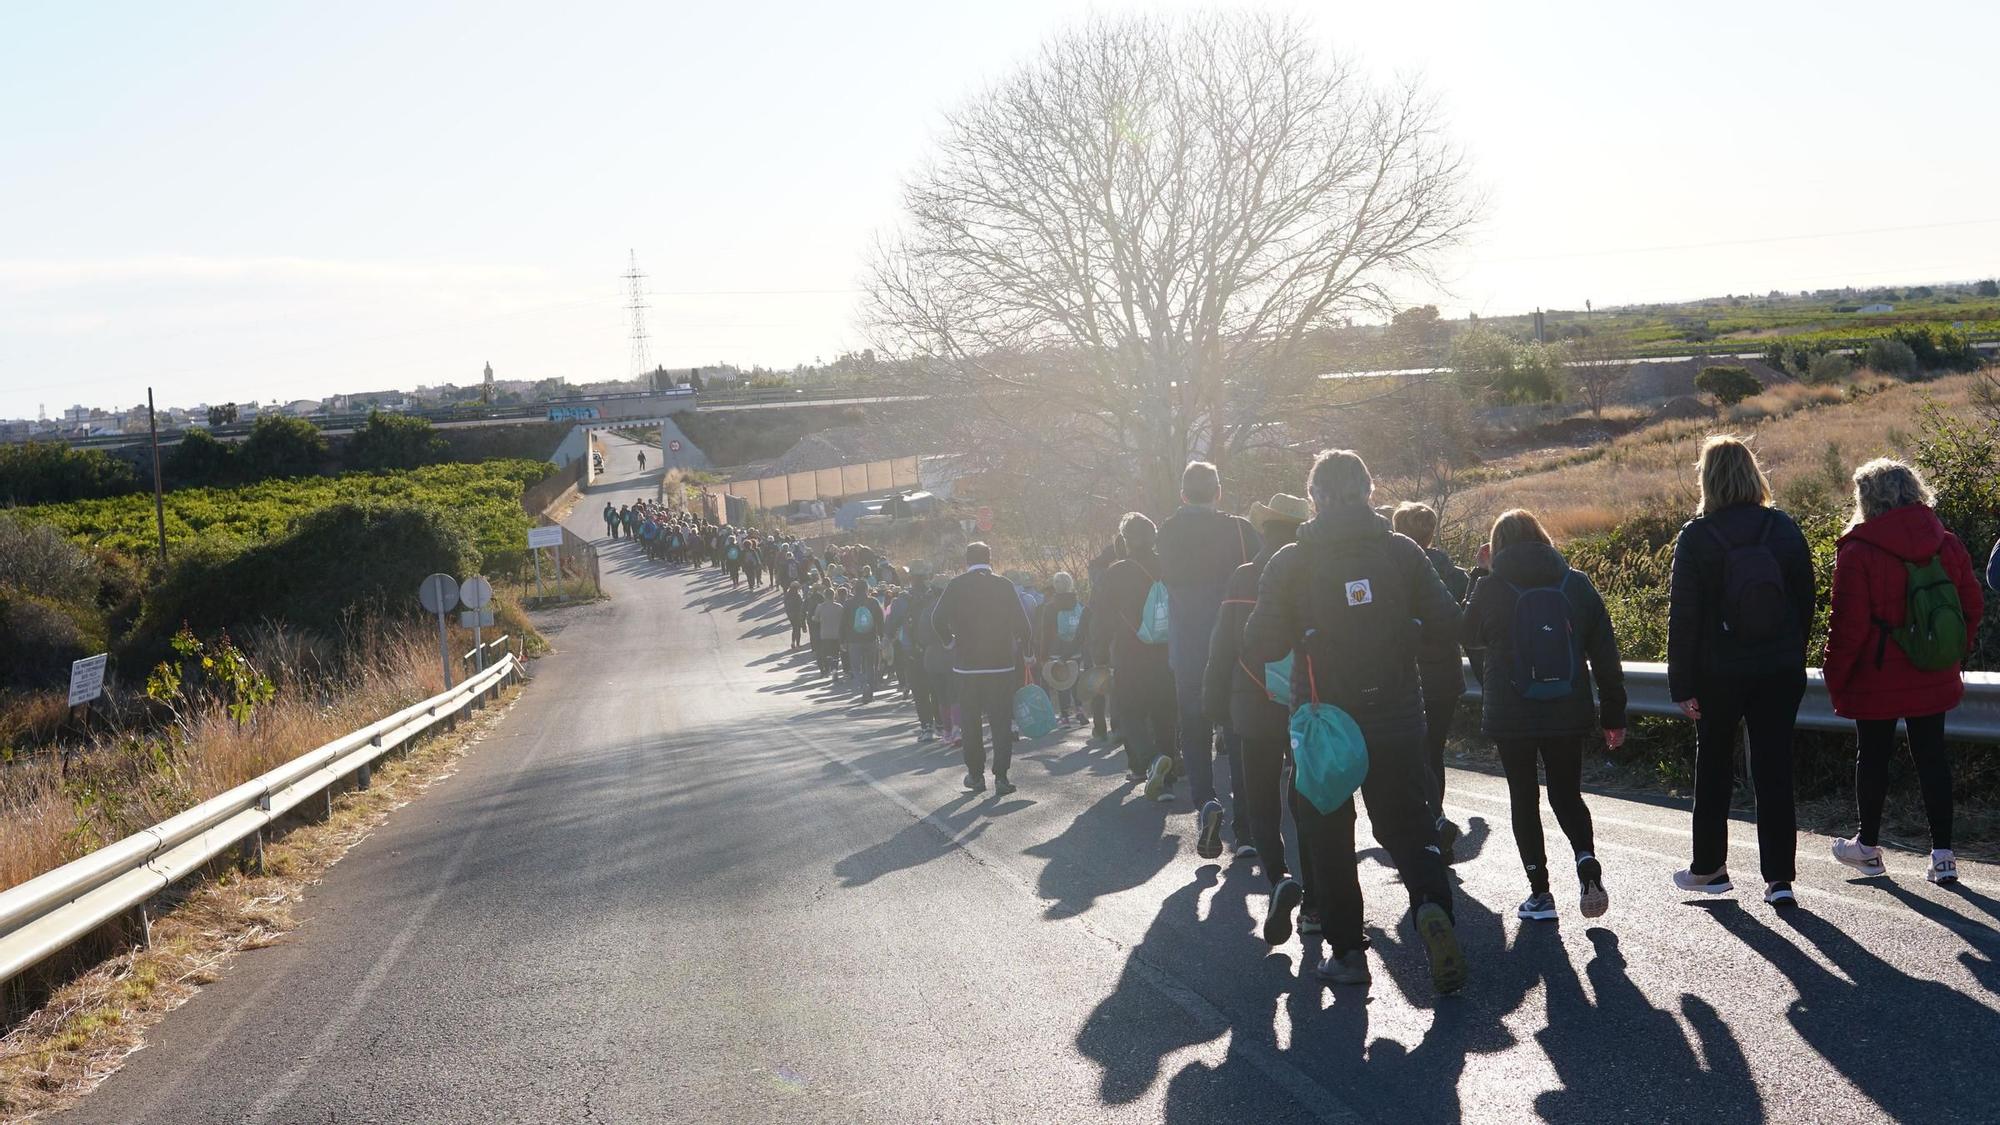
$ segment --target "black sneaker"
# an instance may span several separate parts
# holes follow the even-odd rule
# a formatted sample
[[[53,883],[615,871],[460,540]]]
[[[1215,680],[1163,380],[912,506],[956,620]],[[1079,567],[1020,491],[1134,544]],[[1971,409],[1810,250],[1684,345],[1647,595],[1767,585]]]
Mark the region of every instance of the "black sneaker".
[[[1448,818],[1440,816],[1437,822],[1438,845],[1445,863],[1449,865],[1455,862],[1455,846],[1462,834],[1460,827]]]
[[[1797,897],[1789,880],[1767,883],[1764,895],[1764,900],[1775,907],[1789,907],[1797,905]]]
[[[1283,944],[1289,940],[1293,931],[1293,914],[1303,901],[1303,886],[1296,880],[1288,877],[1282,880],[1273,891],[1263,928],[1263,936],[1267,944],[1275,947]]]
[[[969,772],[965,777],[963,783],[963,788],[970,792],[983,792],[987,788],[983,776],[978,776]]]
[[[1609,904],[1608,893],[1603,886],[1601,866],[1594,856],[1586,855],[1578,859],[1577,868],[1580,886],[1580,912],[1586,918],[1596,918],[1606,913]]]
[[[1211,800],[1202,806],[1199,816],[1199,829],[1197,852],[1200,857],[1206,859],[1214,859],[1220,856],[1222,851],[1221,826],[1223,811],[1218,801]]]
[[[1015,792],[1017,787],[1010,782],[1005,774],[996,773],[994,777],[994,790],[997,795],[1004,796]]]

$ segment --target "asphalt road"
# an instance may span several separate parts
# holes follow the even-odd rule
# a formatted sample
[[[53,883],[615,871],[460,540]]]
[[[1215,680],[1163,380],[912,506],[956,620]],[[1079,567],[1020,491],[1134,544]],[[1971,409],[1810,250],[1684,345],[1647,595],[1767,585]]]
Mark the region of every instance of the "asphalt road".
[[[1925,885],[1918,856],[1896,855],[1891,879],[1848,882],[1816,836],[1802,840],[1801,908],[1775,913],[1751,893],[1692,903],[1667,883],[1685,856],[1685,809],[1593,796],[1612,910],[1597,926],[1574,915],[1574,885],[1559,878],[1561,923],[1518,923],[1511,910],[1524,894],[1500,779],[1461,771],[1450,779],[1452,813],[1472,828],[1461,848],[1459,925],[1475,974],[1462,995],[1436,1000],[1380,852],[1362,854],[1376,980],[1370,992],[1319,988],[1298,943],[1272,951],[1256,935],[1268,886],[1250,863],[1196,859],[1190,809],[1139,800],[1117,755],[1083,747],[1080,734],[1022,747],[1013,797],[965,796],[951,752],[915,744],[912,712],[891,701],[861,709],[806,677],[773,600],[732,592],[716,572],[668,573],[623,544],[605,546],[610,602],[565,613],[526,693],[464,767],[362,844],[309,897],[297,935],[249,955],[151,1034],[149,1044],[65,1122],[1374,1121],[1992,1121],[2000,1118],[1997,873],[1968,863],[1958,892]],[[1754,834],[1737,826],[1733,868],[1747,885],[1755,876]],[[575,530],[591,534],[601,494],[579,505]]]

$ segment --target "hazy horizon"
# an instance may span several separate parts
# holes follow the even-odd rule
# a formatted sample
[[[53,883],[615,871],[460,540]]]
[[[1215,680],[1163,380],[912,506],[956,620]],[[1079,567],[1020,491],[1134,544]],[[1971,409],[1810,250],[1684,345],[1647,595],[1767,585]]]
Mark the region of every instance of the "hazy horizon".
[[[629,248],[649,275],[653,361],[787,368],[869,345],[854,316],[866,248],[898,219],[900,178],[921,159],[942,115],[1086,12],[1055,0],[934,6],[900,2],[839,11],[793,2],[686,11],[622,5],[555,14],[527,5],[378,4],[280,11],[108,4],[0,12],[0,417],[139,402],[150,383],[163,404],[318,397],[335,392],[475,381],[488,360],[502,379],[630,377],[623,273]],[[1979,207],[2000,159],[1980,143],[1981,68],[1944,52],[2000,28],[2000,13],[1957,3],[1902,21],[1857,4],[1741,6],[1728,22],[1564,3],[1525,11],[1452,3],[1416,9],[1334,4],[1310,9],[1320,39],[1374,75],[1422,73],[1488,201],[1485,222],[1445,264],[1446,290],[1406,294],[1456,317],[1818,288],[1970,280],[2000,274],[2000,220]],[[1099,12],[1193,8],[1175,4],[1097,6]]]

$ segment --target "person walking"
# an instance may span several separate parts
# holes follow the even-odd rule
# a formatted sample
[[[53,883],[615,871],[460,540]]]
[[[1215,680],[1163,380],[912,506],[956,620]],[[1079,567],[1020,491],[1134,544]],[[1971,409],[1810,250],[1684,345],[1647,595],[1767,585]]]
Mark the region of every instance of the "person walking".
[[[1258,599],[1244,628],[1242,658],[1253,666],[1294,656],[1292,699],[1321,700],[1350,715],[1366,744],[1367,772],[1358,796],[1367,803],[1372,829],[1401,876],[1435,989],[1445,994],[1463,988],[1469,970],[1455,930],[1452,893],[1427,796],[1423,707],[1417,659],[1426,642],[1455,630],[1460,611],[1422,550],[1370,508],[1374,483],[1362,457],[1345,450],[1322,452],[1307,476],[1314,517],[1298,529],[1297,541],[1271,555],[1260,581]],[[1329,952],[1317,973],[1331,983],[1364,984],[1370,979],[1354,841],[1354,797],[1329,813],[1317,809],[1294,782],[1293,812],[1301,833],[1301,850],[1313,850],[1311,888]]]
[[[603,511],[603,517],[609,538],[617,540],[620,522],[618,510],[613,503],[607,501]]]
[[[823,580],[821,584],[821,601],[813,613],[819,629],[815,655],[820,671],[838,684],[841,680],[838,672],[843,642],[843,622],[847,615],[847,591],[843,588],[828,587]]]
[[[1112,638],[1119,626],[1099,611],[1098,599],[1104,587],[1104,577],[1121,556],[1121,540],[1114,535],[1111,543],[1088,563],[1087,572],[1090,594],[1087,604],[1089,609],[1084,623],[1085,637],[1084,649],[1091,667],[1109,668]],[[1092,728],[1091,742],[1107,746],[1113,744],[1110,703],[1111,692],[1101,690],[1092,693],[1090,708]]]
[[[843,617],[842,638],[846,654],[850,685],[858,691],[863,705],[872,704],[875,692],[880,636],[885,618],[884,610],[875,595],[864,586],[858,584],[852,591]]]
[[[1035,651],[1038,665],[1045,670],[1054,661],[1080,662],[1084,644],[1086,608],[1076,593],[1073,575],[1060,570],[1052,577],[1052,594],[1039,606]],[[1053,691],[1053,701],[1060,723],[1068,726],[1081,725],[1082,715],[1073,684],[1070,688]]]
[[[1222,485],[1217,467],[1207,461],[1191,461],[1184,469],[1181,486],[1182,506],[1158,528],[1159,577],[1168,591],[1168,657],[1174,680],[1179,722],[1178,754],[1190,782],[1190,798],[1199,812],[1197,853],[1208,858],[1221,854],[1224,811],[1216,785],[1213,755],[1219,741],[1228,769],[1231,831],[1239,845],[1239,855],[1255,854],[1241,796],[1239,746],[1236,734],[1225,724],[1219,732],[1203,710],[1202,693],[1210,642],[1227,582],[1236,569],[1262,552],[1256,531],[1246,519],[1219,511]]]
[[[791,630],[790,649],[795,650],[799,648],[802,636],[806,630],[806,611],[803,593],[795,580],[786,584],[783,591],[783,604],[786,617]]]
[[[1156,526],[1144,515],[1133,511],[1121,518],[1119,533],[1123,557],[1105,572],[1101,595],[1110,665],[1113,671],[1112,705],[1125,746],[1129,781],[1143,782],[1145,798],[1163,802],[1173,799],[1172,784],[1180,765],[1177,744],[1179,729],[1176,690],[1165,637],[1142,637],[1142,620],[1159,574]]]
[[[1523,920],[1554,920],[1558,914],[1550,886],[1540,813],[1542,787],[1537,776],[1538,763],[1546,772],[1548,800],[1572,849],[1584,918],[1604,915],[1610,903],[1594,848],[1592,820],[1581,793],[1581,765],[1585,744],[1601,726],[1606,746],[1616,750],[1625,740],[1627,697],[1616,637],[1602,599],[1587,577],[1570,567],[1534,514],[1517,508],[1501,515],[1490,532],[1491,572],[1472,589],[1462,625],[1463,638],[1484,648],[1487,668],[1482,705],[1481,732],[1495,742],[1507,780],[1515,841],[1530,884],[1530,895],[1516,910]]]
[[[1898,720],[1905,726],[1929,826],[1932,851],[1926,878],[1933,883],[1954,883],[1958,879],[1953,848],[1952,772],[1944,741],[1944,718],[1963,698],[1962,665],[1984,611],[1984,602],[1967,548],[1937,519],[1932,492],[1915,468],[1898,461],[1877,458],[1854,471],[1855,513],[1836,550],[1824,675],[1835,713],[1855,722],[1857,731],[1856,786],[1860,828],[1854,837],[1833,841],[1833,858],[1868,877],[1886,872],[1878,838]]]
[[[966,767],[965,788],[973,792],[984,792],[986,760],[981,721],[991,721],[994,792],[1004,796],[1017,788],[1009,779],[1013,738],[1011,701],[1023,681],[1023,655],[1033,644],[1032,629],[1015,585],[992,570],[990,548],[982,541],[965,547],[966,570],[948,583],[932,613],[932,628],[939,639],[952,645]]]
[[[931,580],[932,568],[928,562],[916,560],[908,568],[912,587],[908,594],[900,635],[907,651],[904,670],[918,721],[918,743],[930,743],[940,732],[938,695],[935,690],[936,677],[933,666],[932,650],[939,647],[932,632],[931,611],[939,597],[939,591]]]
[[[1294,541],[1298,526],[1311,517],[1310,504],[1303,497],[1281,494],[1253,505],[1249,517],[1259,532],[1265,551],[1236,570],[1226,586],[1208,654],[1203,697],[1204,709],[1215,725],[1228,725],[1239,735],[1242,766],[1241,791],[1247,806],[1257,860],[1273,889],[1263,928],[1264,939],[1274,947],[1288,941],[1293,931],[1293,914],[1306,902],[1311,881],[1311,853],[1301,850],[1301,879],[1290,875],[1282,827],[1286,765],[1289,757],[1291,702],[1288,676],[1280,694],[1270,684],[1274,666],[1247,662],[1242,655],[1243,626],[1256,602],[1259,583],[1272,554]],[[1317,931],[1317,919],[1308,906],[1299,923]]]
[[[1670,583],[1667,663],[1670,696],[1696,727],[1691,865],[1673,877],[1680,890],[1722,894],[1734,889],[1727,870],[1729,820],[1739,728],[1747,727],[1749,775],[1754,789],[1761,872],[1768,904],[1785,905],[1796,902],[1796,817],[1792,754],[1796,720],[1806,685],[1807,635],[1813,626],[1816,592],[1811,550],[1794,520],[1771,505],[1771,489],[1752,451],[1738,438],[1717,436],[1706,441],[1698,461],[1699,510],[1676,537]]]
[[[647,454],[642,448],[637,455],[638,468],[642,474],[646,469],[647,463]]]
[[[1460,700],[1465,691],[1465,675],[1456,638],[1431,645],[1422,655],[1419,666],[1425,703],[1426,732],[1425,751],[1431,802],[1439,833],[1439,846],[1447,862],[1452,862],[1460,828],[1444,814],[1442,804],[1446,780],[1444,754]],[[1439,523],[1436,511],[1424,503],[1404,502],[1390,515],[1392,528],[1421,547],[1453,598],[1463,606],[1470,591],[1470,577],[1434,541]]]

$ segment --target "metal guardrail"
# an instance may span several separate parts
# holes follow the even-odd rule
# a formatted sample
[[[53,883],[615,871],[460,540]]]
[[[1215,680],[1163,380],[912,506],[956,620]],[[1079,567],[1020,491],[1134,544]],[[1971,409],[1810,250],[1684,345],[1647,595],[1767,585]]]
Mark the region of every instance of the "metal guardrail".
[[[492,659],[493,650],[498,647],[503,654],[510,651],[511,636],[503,634],[496,638],[485,642],[469,650],[462,655],[462,664],[473,667],[480,671],[484,671],[488,660]]]
[[[141,907],[156,894],[254,836],[261,857],[262,831],[277,819],[352,773],[365,789],[373,763],[383,755],[483,701],[521,673],[517,661],[509,655],[455,687],[322,746],[169,819],[0,893],[0,985],[71,945],[104,924]]]
[[[1962,703],[1946,717],[1946,737],[1957,741],[1986,743],[2000,742],[2000,673],[1972,672],[1964,674],[1966,692]],[[1657,717],[1681,717],[1680,708],[1670,697],[1665,663],[1625,663],[1624,668],[1629,713]],[[1809,667],[1806,693],[1799,712],[1797,726],[1801,729],[1836,733],[1853,731],[1853,721],[1834,714],[1821,669]],[[1479,698],[1482,692],[1469,661],[1464,662],[1469,698]]]

